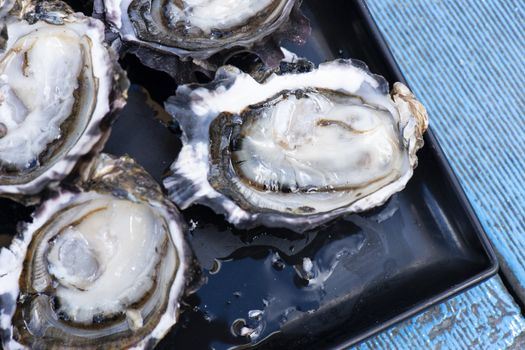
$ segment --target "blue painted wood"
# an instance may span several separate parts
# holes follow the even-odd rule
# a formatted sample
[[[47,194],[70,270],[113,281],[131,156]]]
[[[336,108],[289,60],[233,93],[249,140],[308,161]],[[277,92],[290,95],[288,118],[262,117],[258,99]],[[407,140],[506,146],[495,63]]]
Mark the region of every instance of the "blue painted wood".
[[[488,281],[446,302],[434,307],[420,315],[358,345],[354,350],[372,350],[383,349],[387,350],[434,349],[468,350],[485,349],[525,349],[525,320],[520,313],[519,309],[507,292],[497,276]]]
[[[431,123],[452,165],[489,236],[500,256],[502,268],[525,303],[525,160],[525,8],[524,0],[492,0],[488,1],[470,0],[414,0],[410,1],[388,0],[367,0],[369,8],[391,48],[395,57],[412,88],[428,109]]]
[[[428,108],[432,125],[450,162],[500,256],[501,268],[525,303],[525,184],[525,39],[525,2],[521,0],[410,0],[366,0],[371,11],[392,50],[395,57],[413,90]],[[495,278],[363,343],[356,349],[525,349],[525,320],[499,278]]]

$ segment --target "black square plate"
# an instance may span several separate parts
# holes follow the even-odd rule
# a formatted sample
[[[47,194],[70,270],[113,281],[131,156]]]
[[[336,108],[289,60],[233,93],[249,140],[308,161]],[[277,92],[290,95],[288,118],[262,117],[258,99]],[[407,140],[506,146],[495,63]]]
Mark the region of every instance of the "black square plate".
[[[234,230],[222,218],[203,207],[192,207],[184,213],[191,229],[191,242],[204,270],[207,281],[197,293],[187,299],[180,322],[160,344],[158,349],[223,349],[257,343],[256,348],[273,349],[318,349],[347,347],[456,294],[495,274],[498,268],[497,260],[484,233],[430,129],[425,136],[425,147],[419,151],[419,165],[406,189],[395,196],[382,207],[360,215],[352,215],[319,231],[300,235],[284,230],[257,229],[249,232]],[[302,8],[312,24],[312,34],[305,47],[287,47],[293,51],[317,63],[339,57],[359,59],[367,63],[372,72],[383,75],[390,82],[405,81],[363,1],[337,0],[323,1],[305,0]],[[126,153],[135,158],[158,179],[175,158],[180,146],[178,138],[152,118],[159,110],[139,85],[132,85],[128,104],[116,124],[105,151],[119,155]],[[174,92],[174,85],[166,75],[143,68],[136,59],[129,58],[124,63],[133,82],[145,86],[153,98],[160,101]],[[0,228],[11,231],[13,227],[12,205],[1,201]],[[311,264],[314,279],[306,283],[304,266]],[[242,332],[253,336],[238,336]]]

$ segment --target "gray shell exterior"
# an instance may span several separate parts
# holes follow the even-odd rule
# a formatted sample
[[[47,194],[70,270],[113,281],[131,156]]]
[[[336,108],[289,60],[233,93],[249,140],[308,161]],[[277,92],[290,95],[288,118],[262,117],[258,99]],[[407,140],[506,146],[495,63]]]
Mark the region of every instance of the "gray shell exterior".
[[[126,102],[129,83],[125,73],[118,63],[116,54],[104,41],[105,29],[103,23],[98,20],[73,12],[68,5],[60,1],[52,1],[4,0],[6,6],[10,6],[10,12],[4,11],[7,7],[0,11],[0,26],[4,28],[14,22],[24,21],[32,25],[44,22],[51,25],[62,26],[72,22],[81,23],[91,31],[90,42],[100,50],[105,51],[102,61],[95,63],[103,66],[104,75],[98,77],[97,106],[93,112],[83,132],[76,142],[67,153],[50,165],[42,172],[35,176],[28,176],[28,181],[20,183],[12,183],[6,178],[2,179],[5,175],[0,173],[0,196],[9,198],[23,203],[30,204],[37,202],[39,193],[46,187],[53,187],[75,170],[80,163],[99,153],[102,149],[109,135],[112,123],[117,116],[117,112],[123,108]],[[3,37],[0,41],[0,58],[6,51],[7,37]],[[7,31],[3,30],[1,35],[7,35]],[[6,15],[2,19],[1,15]]]
[[[75,186],[62,187],[56,192],[52,192],[49,197],[38,207],[33,215],[33,222],[22,226],[19,234],[8,249],[4,248],[0,250],[0,310],[0,339],[5,349],[47,348],[45,349],[72,348],[96,349],[105,348],[118,349],[122,348],[147,349],[151,348],[168,332],[178,319],[180,301],[183,296],[193,292],[200,282],[200,270],[185,236],[187,228],[177,209],[163,194],[161,188],[151,176],[132,159],[126,156],[118,158],[106,154],[102,154],[91,162],[84,175]],[[75,344],[75,338],[68,339],[54,338],[51,331],[44,339],[37,335],[28,335],[26,331],[24,339],[30,343],[19,343],[22,331],[11,324],[16,310],[21,305],[19,283],[27,255],[35,233],[48,222],[61,210],[80,200],[89,200],[92,196],[101,194],[140,203],[147,203],[168,220],[172,239],[175,245],[180,263],[176,276],[170,288],[169,299],[157,324],[148,325],[147,332],[143,338],[138,338],[122,333],[117,337],[97,337],[90,341],[83,341],[82,346]],[[79,337],[80,332],[77,330],[74,336]],[[104,331],[104,325],[100,324],[100,330]]]
[[[299,60],[295,62],[282,62],[281,68],[271,71],[259,71],[253,74],[255,80],[231,65],[220,68],[211,84],[202,85],[185,85],[178,88],[176,94],[165,103],[166,109],[182,129],[182,149],[163,181],[169,196],[180,208],[184,209],[194,204],[202,204],[225,216],[229,222],[240,228],[250,228],[261,225],[269,227],[281,227],[300,232],[312,229],[346,214],[364,211],[385,203],[391,195],[403,189],[410,178],[417,163],[416,151],[423,146],[423,135],[428,125],[426,110],[415,98],[408,88],[400,83],[394,84],[393,90],[389,93],[388,83],[382,77],[371,74],[362,62],[354,60],[339,60],[321,64],[317,70],[312,63],[305,60]],[[342,69],[343,75],[345,67],[354,67],[364,72],[380,94],[389,99],[401,116],[399,122],[399,131],[408,152],[409,166],[405,174],[393,183],[348,205],[326,212],[313,213],[309,215],[297,215],[254,206],[244,200],[239,200],[239,195],[233,187],[215,185],[222,182],[220,172],[212,161],[211,144],[229,144],[229,135],[211,127],[213,122],[222,114],[231,114],[233,119],[238,118],[238,113],[244,108],[260,102],[250,100],[243,108],[240,100],[257,94],[254,90],[261,88],[266,82],[279,76],[298,75],[312,71],[335,68]],[[230,110],[211,107],[206,100],[211,97],[224,103],[220,106],[229,106],[228,97],[237,101],[229,103],[236,106]],[[245,87],[235,89],[237,95],[228,91],[239,81],[250,82]],[[226,177],[235,177],[231,170]],[[268,94],[269,97],[280,92],[274,91]],[[220,148],[218,153],[227,153]]]

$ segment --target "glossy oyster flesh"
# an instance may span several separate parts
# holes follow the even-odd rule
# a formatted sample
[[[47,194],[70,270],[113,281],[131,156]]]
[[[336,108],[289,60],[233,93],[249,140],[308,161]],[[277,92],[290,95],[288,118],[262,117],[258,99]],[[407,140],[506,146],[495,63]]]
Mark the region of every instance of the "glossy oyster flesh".
[[[100,150],[107,137],[114,112],[124,106],[128,82],[124,73],[118,65],[112,51],[104,42],[104,26],[100,21],[78,14],[73,14],[67,6],[59,2],[50,2],[45,6],[25,6],[31,11],[17,15],[10,15],[0,21],[7,39],[0,49],[0,195],[18,198],[38,193],[51,182],[57,182],[69,174],[81,157],[91,152],[95,153]]]
[[[97,0],[94,11],[103,12],[105,19],[124,41],[135,43],[185,58],[206,59],[218,52],[236,47],[250,48],[278,32],[290,32],[287,37],[301,41],[298,27],[309,29],[305,19],[297,13],[301,1],[293,0],[167,0]],[[292,13],[295,19],[288,19]],[[303,25],[289,25],[290,22]]]
[[[88,179],[79,189],[70,191],[62,189],[38,208],[33,220],[13,242],[9,249],[3,249],[0,253],[0,324],[3,345],[5,349],[26,348],[79,348],[94,349],[107,348],[152,347],[176,322],[180,300],[193,274],[193,259],[184,237],[186,228],[174,205],[163,196],[160,186],[139,166],[128,157],[116,159],[103,154],[96,162]]]
[[[381,77],[370,73],[365,65],[355,60],[338,60],[322,64],[317,68],[308,62],[301,60],[294,63],[283,62],[280,69],[273,74],[259,74],[260,82],[231,66],[225,66],[218,71],[214,81],[206,85],[188,85],[179,87],[175,96],[168,100],[165,107],[182,129],[183,147],[164,182],[170,197],[182,209],[196,203],[204,204],[225,215],[228,221],[240,227],[249,227],[260,224],[303,231],[329,221],[343,214],[363,211],[382,204],[393,194],[403,189],[410,178],[417,163],[416,151],[423,145],[423,134],[427,127],[427,116],[424,108],[403,84],[397,82],[390,93],[387,82]]]

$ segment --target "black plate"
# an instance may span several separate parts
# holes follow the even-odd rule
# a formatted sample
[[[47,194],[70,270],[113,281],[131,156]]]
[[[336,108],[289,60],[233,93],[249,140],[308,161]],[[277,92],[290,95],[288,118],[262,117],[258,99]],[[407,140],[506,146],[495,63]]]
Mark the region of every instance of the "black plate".
[[[191,241],[208,281],[197,293],[186,300],[180,322],[160,344],[158,349],[226,349],[235,345],[249,344],[251,339],[236,335],[244,326],[254,330],[258,349],[315,349],[347,347],[456,294],[495,274],[498,268],[497,260],[484,233],[442,152],[433,133],[430,129],[425,136],[426,145],[419,153],[419,165],[406,189],[395,196],[382,207],[361,215],[352,215],[320,231],[300,235],[284,230],[257,229],[249,232],[234,230],[222,218],[203,207],[194,207],[183,213],[191,226]],[[372,72],[383,75],[391,82],[404,80],[363,1],[335,0],[327,1],[305,0],[303,6],[305,13],[312,23],[312,35],[304,47],[288,47],[293,51],[318,63],[339,57],[360,59],[368,64]],[[178,138],[152,118],[158,113],[153,102],[139,85],[132,85],[128,104],[116,124],[105,151],[119,155],[129,153],[158,179],[176,156],[180,145]],[[129,58],[123,61],[133,82],[145,86],[155,100],[161,101],[174,92],[175,87],[167,75],[141,67],[137,59]],[[1,201],[0,227],[4,233],[13,230],[13,207]],[[308,259],[312,262],[316,280],[308,285],[301,267]]]

